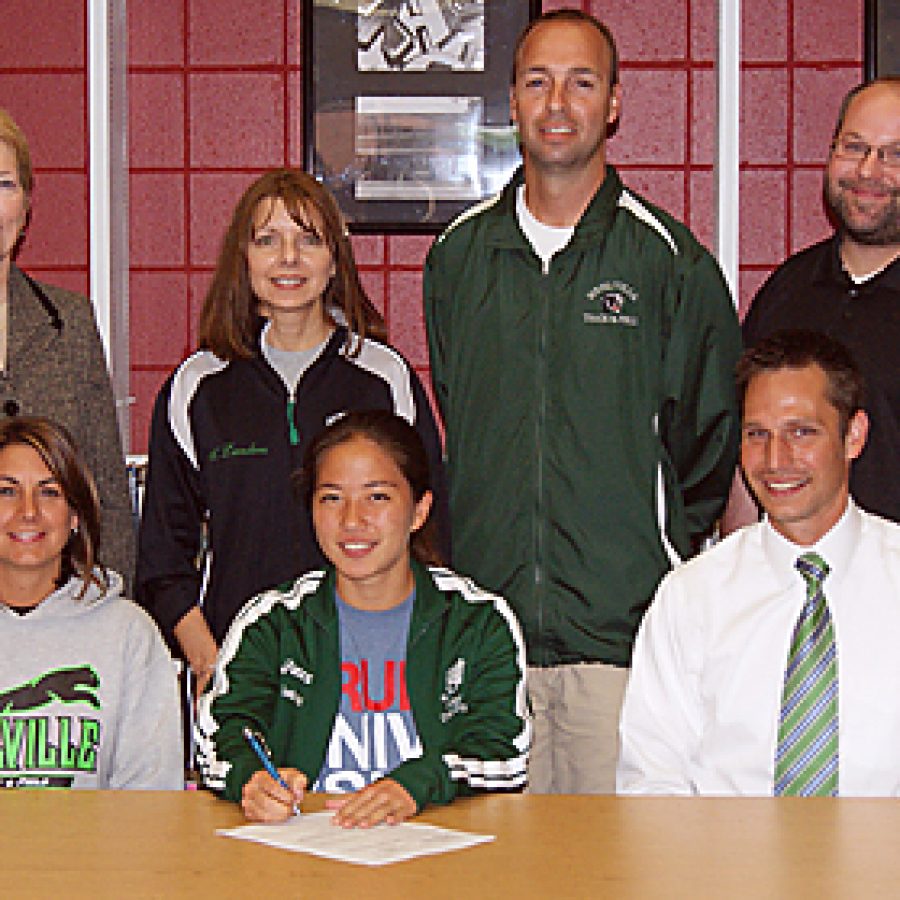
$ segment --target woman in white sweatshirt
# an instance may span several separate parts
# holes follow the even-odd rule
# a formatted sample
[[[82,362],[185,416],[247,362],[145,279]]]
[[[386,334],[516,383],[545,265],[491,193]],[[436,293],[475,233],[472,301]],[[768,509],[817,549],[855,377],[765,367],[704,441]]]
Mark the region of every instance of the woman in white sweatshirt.
[[[173,663],[154,624],[143,611],[123,596],[121,576],[99,565],[100,509],[93,479],[82,463],[67,431],[49,420],[36,417],[13,417],[0,423],[0,730],[0,787],[179,789],[183,784],[180,720]]]

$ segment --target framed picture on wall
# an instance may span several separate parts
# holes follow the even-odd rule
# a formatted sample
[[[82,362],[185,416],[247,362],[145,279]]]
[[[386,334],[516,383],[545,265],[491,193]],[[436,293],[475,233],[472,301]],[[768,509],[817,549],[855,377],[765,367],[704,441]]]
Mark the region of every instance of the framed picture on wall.
[[[867,79],[888,75],[900,75],[900,2],[896,0],[865,0],[865,35],[864,39],[865,59],[865,74]]]
[[[539,10],[539,0],[303,0],[305,166],[333,192],[354,232],[437,232],[464,208],[499,191],[519,162],[517,138],[509,118],[509,86],[515,38]]]

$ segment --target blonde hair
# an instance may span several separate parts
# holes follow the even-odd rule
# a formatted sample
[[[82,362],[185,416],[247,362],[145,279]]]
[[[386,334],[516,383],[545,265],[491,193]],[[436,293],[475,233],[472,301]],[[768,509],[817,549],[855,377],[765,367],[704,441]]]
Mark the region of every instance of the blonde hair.
[[[18,179],[25,195],[26,205],[30,200],[33,184],[33,176],[31,159],[29,147],[26,137],[10,114],[4,109],[0,108],[0,140],[8,145],[15,152]]]

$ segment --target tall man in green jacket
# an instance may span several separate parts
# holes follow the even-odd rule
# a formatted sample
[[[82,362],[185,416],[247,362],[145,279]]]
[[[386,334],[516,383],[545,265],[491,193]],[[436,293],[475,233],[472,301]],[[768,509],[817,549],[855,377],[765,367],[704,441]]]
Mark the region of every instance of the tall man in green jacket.
[[[455,566],[509,599],[525,628],[534,729],[530,789],[542,792],[613,792],[618,717],[635,631],[661,577],[709,532],[723,505],[736,459],[738,428],[732,375],[741,342],[733,305],[716,263],[682,224],[626,189],[605,157],[606,134],[621,110],[616,51],[609,29],[583,12],[569,9],[543,14],[524,31],[516,48],[511,97],[511,116],[518,126],[524,166],[498,196],[463,213],[433,244],[425,267],[425,308],[435,392],[446,424]]]

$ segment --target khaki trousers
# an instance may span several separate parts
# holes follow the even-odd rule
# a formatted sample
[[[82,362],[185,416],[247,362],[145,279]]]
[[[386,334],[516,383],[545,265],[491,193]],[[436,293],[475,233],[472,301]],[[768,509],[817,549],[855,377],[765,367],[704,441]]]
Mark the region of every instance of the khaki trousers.
[[[570,794],[583,793],[611,794],[615,792],[615,772],[618,753],[618,721],[629,669],[600,663],[528,668],[528,688],[533,714],[533,742],[529,766],[529,792]]]

